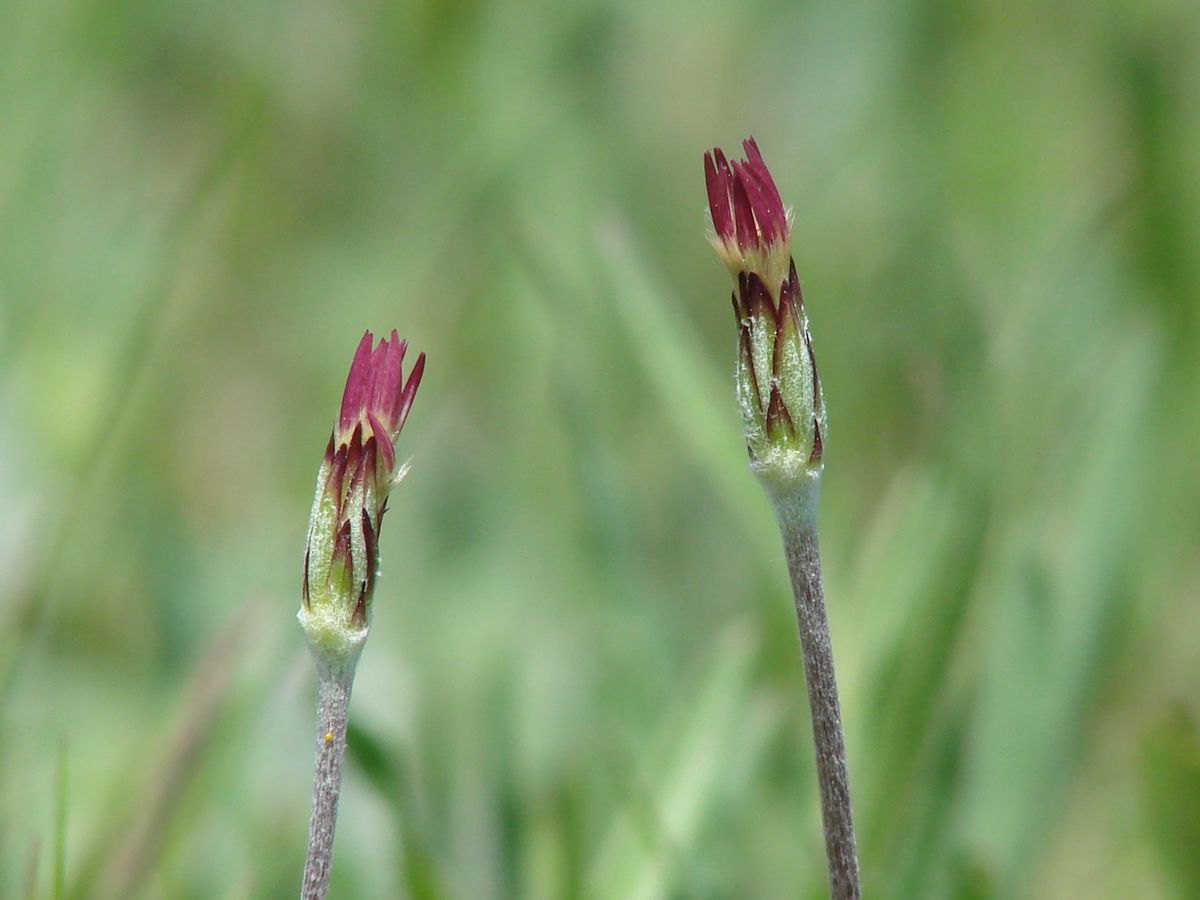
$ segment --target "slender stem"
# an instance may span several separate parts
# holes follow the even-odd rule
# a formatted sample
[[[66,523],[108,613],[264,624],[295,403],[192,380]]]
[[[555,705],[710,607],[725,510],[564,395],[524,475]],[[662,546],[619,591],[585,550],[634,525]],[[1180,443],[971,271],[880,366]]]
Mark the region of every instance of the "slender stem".
[[[301,896],[302,900],[323,900],[327,894],[331,865],[333,844],[345,751],[348,710],[353,680],[353,671],[331,671],[318,664],[318,697],[316,719],[316,762],[308,846]]]
[[[811,717],[832,900],[855,900],[861,896],[855,836],[853,825],[845,747],[835,675],[830,634],[824,601],[817,524],[819,473],[813,473],[799,489],[774,495],[793,591],[803,655]]]

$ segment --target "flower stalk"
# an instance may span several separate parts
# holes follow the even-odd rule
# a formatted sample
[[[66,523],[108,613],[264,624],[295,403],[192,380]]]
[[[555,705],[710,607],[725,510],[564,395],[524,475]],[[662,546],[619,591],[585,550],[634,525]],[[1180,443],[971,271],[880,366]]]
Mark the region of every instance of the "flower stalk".
[[[405,382],[401,370],[407,346],[394,331],[376,347],[371,332],[363,334],[350,369],[337,423],[320,466],[305,551],[301,606],[298,616],[314,659],[317,675],[316,758],[312,812],[301,900],[322,900],[327,894],[344,756],[349,704],[355,670],[370,629],[374,591],[379,567],[379,535],[390,489],[406,474],[408,464],[397,466],[395,447],[423,375],[425,358],[421,353]]]
[[[817,517],[827,424],[826,411],[797,273],[790,251],[791,218],[753,138],[743,141],[746,159],[731,162],[718,147],[705,154],[704,165],[713,231],[709,240],[736,284],[732,300],[738,332],[736,383],[750,465],[775,507],[791,581],[800,636],[811,717],[831,895],[836,900],[852,900],[861,896],[845,749],[819,555]]]

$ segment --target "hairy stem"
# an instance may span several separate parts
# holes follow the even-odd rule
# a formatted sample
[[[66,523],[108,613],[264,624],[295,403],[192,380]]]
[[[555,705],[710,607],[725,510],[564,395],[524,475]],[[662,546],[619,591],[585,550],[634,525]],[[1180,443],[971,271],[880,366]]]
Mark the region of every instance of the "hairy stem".
[[[813,473],[799,488],[774,494],[780,528],[791,578],[804,662],[811,718],[832,900],[855,900],[861,896],[855,836],[853,825],[845,748],[828,621],[824,601],[818,542],[817,517],[819,473]]]
[[[316,763],[307,854],[301,896],[303,900],[323,900],[327,894],[331,865],[333,844],[345,751],[348,710],[353,680],[353,671],[330,670],[318,664],[318,696],[316,720]]]

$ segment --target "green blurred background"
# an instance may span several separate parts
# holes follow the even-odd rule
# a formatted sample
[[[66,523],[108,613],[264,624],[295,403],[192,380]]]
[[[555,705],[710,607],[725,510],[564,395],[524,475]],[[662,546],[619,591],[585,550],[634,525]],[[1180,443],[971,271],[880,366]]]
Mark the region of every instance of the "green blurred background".
[[[400,448],[414,470],[392,501],[372,638],[359,669],[331,895],[342,898],[821,897],[825,880],[801,666],[781,551],[768,506],[747,470],[731,382],[734,339],[726,275],[707,244],[701,152],[755,134],[795,215],[794,246],[830,408],[822,543],[868,897],[1200,897],[1200,52],[1200,9],[1189,0],[935,3],[433,2],[3,2],[0,119],[0,897],[294,897],[299,883],[310,796],[312,673],[295,616],[312,483],[358,337],[395,326],[430,363]]]

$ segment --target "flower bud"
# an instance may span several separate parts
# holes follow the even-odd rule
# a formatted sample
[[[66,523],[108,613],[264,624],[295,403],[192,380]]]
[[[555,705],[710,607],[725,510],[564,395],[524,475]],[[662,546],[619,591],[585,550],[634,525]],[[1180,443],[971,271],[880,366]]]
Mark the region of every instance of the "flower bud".
[[[705,154],[705,173],[713,231],[709,240],[731,273],[736,286],[732,299],[738,329],[737,392],[751,467],[768,485],[786,486],[802,476],[820,473],[824,437],[827,427],[825,409],[798,278],[790,252],[790,215],[752,137],[743,142],[747,159],[729,162],[719,147]]]
[[[330,438],[318,475],[305,553],[301,608],[298,617],[315,652],[323,661],[354,666],[369,628],[372,598],[379,565],[379,534],[390,488],[402,478],[408,466],[397,467],[395,443],[407,417],[423,373],[425,358],[421,353],[406,382],[402,378],[402,365],[407,346],[394,331],[372,349],[373,337],[368,330],[360,341],[347,379],[338,422]]]

